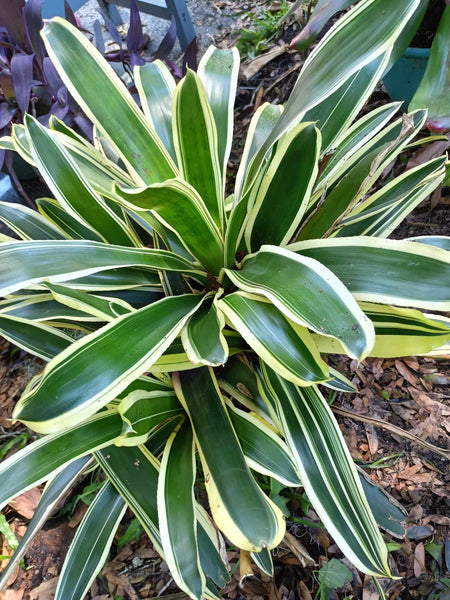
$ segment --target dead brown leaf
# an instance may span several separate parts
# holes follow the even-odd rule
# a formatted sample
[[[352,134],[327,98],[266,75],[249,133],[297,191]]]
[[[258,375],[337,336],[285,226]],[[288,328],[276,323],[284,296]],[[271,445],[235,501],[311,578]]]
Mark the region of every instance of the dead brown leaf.
[[[245,80],[249,80],[261,70],[268,63],[286,52],[287,47],[284,43],[283,45],[277,45],[275,46],[265,53],[245,63],[244,64],[241,72],[242,76]]]
[[[54,598],[58,581],[58,577],[45,581],[40,585],[36,588],[30,591],[29,595],[31,600],[53,600]]]
[[[420,577],[423,572],[425,572],[425,550],[424,543],[420,542],[416,547],[414,554],[414,563],[413,567],[415,577]]]
[[[286,532],[283,542],[289,549],[298,559],[303,567],[315,565],[315,562],[301,542],[290,533]]]
[[[18,513],[27,519],[31,519],[41,498],[41,492],[37,487],[29,490],[10,502],[9,501],[9,505]]]

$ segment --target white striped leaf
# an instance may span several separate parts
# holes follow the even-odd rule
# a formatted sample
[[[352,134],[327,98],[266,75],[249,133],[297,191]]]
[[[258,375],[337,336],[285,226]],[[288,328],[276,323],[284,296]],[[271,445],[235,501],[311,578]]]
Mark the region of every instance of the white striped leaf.
[[[185,352],[191,363],[213,366],[223,365],[228,359],[229,351],[226,339],[222,332],[225,322],[222,312],[218,310],[215,301],[209,305],[203,305],[193,314],[184,327],[181,333],[181,338]]]
[[[114,488],[111,483],[107,481],[91,503],[77,530],[74,538],[67,553],[59,579],[55,595],[55,600],[82,600],[88,591],[98,573],[106,561],[114,536],[126,510],[126,504],[121,496]]]
[[[36,205],[40,214],[62,234],[61,238],[66,239],[89,240],[101,242],[103,241],[102,237],[82,221],[70,214],[55,200],[51,198],[40,198],[36,200]]]
[[[9,202],[0,202],[0,220],[15,232],[21,239],[28,240],[65,239],[64,235],[46,219],[34,210],[20,204]]]
[[[12,499],[53,476],[69,463],[98,449],[109,445],[121,434],[122,426],[122,421],[117,411],[103,411],[87,420],[81,424],[63,432],[43,437],[27,446],[0,463],[0,475],[2,483],[0,491],[0,510]]]
[[[172,106],[173,94],[176,86],[175,81],[169,70],[163,62],[159,60],[152,61],[140,66],[136,66],[134,70],[134,81],[139,94],[140,103],[144,114],[150,122],[172,158],[175,160],[175,152],[173,143],[172,126]]]
[[[164,269],[198,274],[194,266],[187,261],[168,251],[140,248],[129,248],[88,241],[74,241],[51,240],[47,241],[26,241],[0,244],[0,295],[4,296],[22,288],[47,280],[56,283],[87,276],[110,269],[131,266],[138,266],[153,270]]]
[[[195,294],[165,298],[151,305],[117,318],[111,323],[75,342],[48,363],[39,382],[27,388],[15,408],[14,417],[26,423],[37,432],[44,433],[60,430],[81,421],[104,406],[126,388],[135,379],[150,369],[177,336],[187,319],[197,308],[201,301]],[[53,398],[52,404],[48,402],[48,398]]]
[[[450,254],[443,249],[413,242],[361,237],[350,237],[298,242],[289,246],[290,251],[298,252],[303,256],[315,259],[332,271],[345,285],[357,300],[446,311],[450,309]]]
[[[57,505],[65,498],[67,494],[74,485],[78,477],[86,468],[93,459],[88,455],[72,462],[47,483],[34,513],[24,533],[14,554],[6,566],[2,571],[0,581],[0,591],[7,586],[8,581],[42,527],[50,516]]]
[[[263,366],[263,373],[279,415],[287,442],[294,456],[303,486],[316,512],[335,540],[351,561],[363,572],[378,576],[390,576],[387,560],[387,550],[365,497],[357,472],[338,425],[326,401],[316,387],[298,388],[283,380],[272,371]]]
[[[223,183],[225,183],[226,171],[232,143],[233,133],[234,108],[240,61],[238,48],[220,49],[210,46],[205,53],[199,63],[197,72],[204,86],[206,95],[209,102],[217,129],[219,163],[222,168],[223,176]]]
[[[195,188],[204,202],[207,209],[217,226],[223,229],[224,219],[222,168],[219,163],[217,130],[212,111],[202,82],[196,73],[188,69],[186,75],[175,88],[172,118],[175,149],[179,166],[186,181]]]
[[[158,488],[157,492],[159,524],[162,544],[166,561],[177,585],[190,597],[196,600],[201,600],[204,594],[205,577],[201,569],[197,543],[197,532],[195,511],[194,485],[196,476],[193,432],[189,422],[187,419],[178,426],[170,436],[163,453],[158,481]]]
[[[204,368],[173,375],[173,381],[176,392],[191,421],[205,476],[205,484],[214,521],[222,532],[238,547],[252,551],[258,551],[264,547],[274,547],[280,542],[284,534],[285,524],[281,512],[262,492],[251,475],[241,450],[212,370]],[[221,444],[216,443],[220,438]]]
[[[263,246],[260,251],[245,258],[240,271],[224,270],[232,282],[245,292],[265,296],[287,317],[295,323],[313,330],[319,333],[340,339],[345,346],[349,355],[360,359],[367,355],[373,345],[374,339],[373,326],[363,314],[345,286],[326,266],[315,260],[309,260],[304,254],[299,261],[291,250],[296,248],[285,249],[274,246]]]
[[[177,234],[181,242],[195,258],[216,276],[223,264],[223,243],[220,232],[203,201],[194,188],[181,179],[173,179],[168,181],[145,188],[123,189],[117,190],[125,206],[133,211],[148,210],[154,211],[164,224]]]
[[[177,170],[161,141],[126,89],[123,83],[108,63],[88,40],[82,32],[63,19],[56,17],[45,23],[42,34],[47,52],[65,85],[89,119],[109,137],[116,151],[123,160],[138,182],[150,184],[176,176]],[[99,81],[103,81],[101,87],[95,84]]]
[[[233,293],[218,302],[218,307],[226,316],[228,320],[260,357],[283,377],[301,386],[325,381],[329,378],[327,365],[323,362],[317,349],[307,329],[289,320],[272,304],[262,297],[244,293]]]

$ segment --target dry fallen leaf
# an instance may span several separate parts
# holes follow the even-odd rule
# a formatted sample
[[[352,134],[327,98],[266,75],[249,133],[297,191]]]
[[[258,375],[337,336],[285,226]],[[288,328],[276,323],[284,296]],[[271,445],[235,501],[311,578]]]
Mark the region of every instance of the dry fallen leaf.
[[[31,519],[41,498],[41,493],[38,488],[34,488],[29,490],[10,502],[9,501],[9,505],[18,513],[27,519]]]
[[[425,550],[424,543],[420,542],[416,547],[414,554],[414,563],[413,568],[415,577],[420,577],[423,572],[425,572]]]

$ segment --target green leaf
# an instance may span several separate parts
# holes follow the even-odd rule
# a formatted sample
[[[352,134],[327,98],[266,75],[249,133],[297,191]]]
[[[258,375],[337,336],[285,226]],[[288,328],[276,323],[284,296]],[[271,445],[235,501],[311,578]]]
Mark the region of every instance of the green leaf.
[[[64,208],[60,206],[56,200],[49,198],[41,198],[36,200],[36,205],[39,211],[46,221],[54,225],[61,234],[60,239],[70,239],[89,240],[103,242],[102,237],[79,219],[68,213]]]
[[[92,456],[85,456],[72,462],[59,473],[47,484],[39,501],[39,503],[14,554],[2,572],[0,580],[0,591],[4,588],[33,541],[40,530],[52,513],[57,504],[65,497],[67,493],[72,487],[77,478],[92,460]]]
[[[362,235],[387,238],[405,218],[413,210],[439,186],[445,175],[445,157],[440,157],[407,171],[387,184],[374,194],[362,202],[341,222],[342,228],[337,232],[337,237],[344,237]]]
[[[286,440],[294,456],[302,484],[318,515],[337,543],[351,561],[363,572],[380,576],[390,576],[386,548],[363,492],[357,472],[338,425],[327,403],[316,387],[299,388],[283,380],[264,365],[262,368],[266,384],[281,421]]]
[[[427,354],[434,349],[445,345],[450,339],[450,328],[448,324],[431,319],[431,315],[424,316],[419,310],[394,307],[360,301],[360,307],[374,324],[376,336],[374,348],[370,352],[371,357],[392,358],[415,355]],[[329,338],[313,336],[320,351],[330,353],[342,353],[343,349],[338,342]]]
[[[259,489],[248,468],[212,371],[205,367],[192,371],[179,373],[173,376],[175,390],[191,421],[205,476],[205,484],[214,521],[230,540],[240,548],[257,551],[264,547],[274,547],[280,542],[284,534],[285,525],[281,512]],[[219,438],[221,443],[216,443]]]
[[[401,510],[397,501],[387,495],[383,488],[375,484],[371,478],[364,473],[362,473],[360,468],[360,478],[364,492],[374,516],[379,526],[393,536],[403,538],[405,535],[405,529],[402,524],[406,517],[406,511]]]
[[[173,94],[176,86],[175,81],[166,65],[161,60],[156,60],[152,62],[148,62],[141,66],[136,66],[134,70],[134,81],[139,94],[139,97],[144,114],[155,130],[171,157],[175,160],[175,152],[173,144],[172,125],[172,106]]]
[[[418,236],[416,237],[410,238],[406,241],[412,241],[425,244],[444,249],[445,250],[450,251],[450,236]]]
[[[132,229],[114,213],[96,192],[92,188],[81,172],[71,160],[63,146],[59,144],[52,133],[31,116],[27,115],[25,121],[28,136],[31,142],[31,151],[35,162],[50,189],[60,204],[67,212],[87,225],[102,237],[104,241],[120,245],[131,246],[136,245],[138,241]]]
[[[448,41],[450,36],[450,7],[447,5],[444,11],[432,43],[430,54],[425,72],[420,84],[408,108],[409,111],[419,108],[428,108],[428,126],[431,131],[446,133],[450,128],[450,53]]]
[[[262,295],[272,302],[283,314],[295,323],[313,330],[319,333],[340,339],[347,349],[349,355],[360,359],[367,355],[373,345],[374,339],[373,327],[368,319],[364,316],[344,285],[327,267],[314,260],[309,260],[303,254],[300,261],[291,250],[271,246],[263,246],[260,251],[245,258],[240,271],[224,270],[232,282],[245,292]],[[296,249],[294,244],[291,249]]]
[[[63,239],[66,237],[55,227],[34,210],[20,204],[9,202],[0,202],[0,220],[10,228],[22,239],[28,240],[32,239],[36,240],[55,239]]]
[[[272,304],[259,296],[242,293],[233,293],[218,302],[218,306],[232,325],[242,336],[254,351],[268,364],[285,378],[299,385],[310,385],[315,382],[322,382],[329,378],[327,365],[323,362],[307,329],[289,320]]]
[[[15,408],[14,416],[40,433],[52,432],[81,421],[98,410],[119,394],[135,379],[150,369],[179,333],[187,319],[197,308],[201,301],[195,294],[165,298],[151,305],[119,317],[105,326],[77,341],[48,363],[39,382],[25,391]],[[48,398],[53,398],[53,402],[49,405]]]
[[[343,587],[347,581],[352,581],[353,577],[352,573],[348,567],[339,560],[333,558],[328,561],[320,569],[317,576],[320,584],[332,590]]]
[[[45,360],[49,360],[70,346],[74,342],[72,338],[52,327],[26,319],[2,313],[0,316],[0,334],[14,344],[26,351]]]
[[[244,185],[246,181],[247,172],[250,166],[252,160],[264,143],[270,134],[281,114],[283,109],[283,105],[275,105],[265,102],[257,109],[252,118],[249,125],[243,152],[240,162],[235,184],[235,196],[236,202],[240,202],[242,190],[244,192]]]
[[[175,148],[178,160],[184,179],[195,188],[203,200],[207,209],[217,226],[223,228],[224,218],[222,168],[219,163],[217,129],[202,81],[194,72],[188,69],[186,75],[177,86],[174,94],[173,115],[173,127]]]
[[[212,302],[209,306],[205,305],[201,306],[190,318],[184,327],[181,333],[181,337],[184,349],[190,361],[194,364],[202,364],[212,366],[218,366],[223,364],[227,361],[229,352],[226,338],[222,333],[225,323],[223,315],[221,311],[217,309],[216,303]]]
[[[163,454],[158,482],[158,508],[161,539],[166,561],[177,585],[189,596],[194,599],[201,600],[204,594],[205,578],[201,569],[198,552],[194,493],[193,488],[195,481],[195,462],[193,433],[189,421],[185,420],[171,435],[167,443]]]
[[[0,493],[0,509],[12,499],[29,489],[48,479],[59,471],[68,463],[97,449],[108,445],[121,434],[122,426],[122,421],[117,412],[105,411],[90,418],[80,425],[71,428],[63,432],[43,437],[0,463],[0,475],[2,482]]]
[[[311,192],[318,174],[318,161],[320,149],[320,131],[312,124],[302,123],[280,141],[275,154],[263,179],[247,220],[245,239],[249,250],[258,250],[262,244],[282,245],[288,243],[298,228],[309,201]]]
[[[109,482],[106,482],[91,504],[77,529],[75,536],[68,550],[58,582],[55,596],[55,600],[79,600],[85,596],[99,571],[103,566],[105,562],[116,531],[125,512],[126,505],[122,497]]]
[[[111,446],[95,453],[96,458],[111,482],[124,499],[140,522],[158,552],[163,555],[158,522],[157,497],[158,471],[159,466],[156,460],[144,446],[120,447]]]
[[[210,105],[216,126],[218,142],[218,157],[223,173],[223,182],[225,182],[226,171],[232,143],[233,130],[234,105],[236,93],[240,60],[238,48],[220,49],[210,46],[200,61],[198,68],[198,74],[204,86],[206,95]]]
[[[290,250],[319,261],[337,276],[351,292],[357,300],[411,307],[425,308],[444,311],[450,309],[450,290],[448,284],[450,280],[450,254],[442,249],[413,242],[360,237],[350,237],[299,242],[288,246]]]
[[[129,248],[88,241],[76,241],[51,240],[47,241],[32,241],[4,243],[0,245],[0,295],[4,296],[33,284],[39,283],[45,280],[55,283],[66,281],[86,276],[110,269],[116,269],[120,267],[139,266],[154,270],[163,269],[178,271],[185,273],[197,273],[194,266],[187,261],[168,251],[140,248]]]
[[[63,19],[56,17],[45,23],[42,34],[47,52],[67,88],[87,116],[99,129],[107,134],[117,152],[133,174],[137,183],[149,184],[165,180],[177,175],[176,167],[162,143],[112,68],[89,41],[82,32]],[[99,81],[103,82],[101,88],[95,83]]]
[[[172,418],[183,414],[183,410],[173,390],[169,391],[152,390],[151,391],[136,389],[123,398],[118,408],[124,422],[124,425],[121,438],[114,443],[118,446],[124,446],[137,445],[145,443],[153,429],[165,421]]]
[[[123,189],[117,190],[118,194],[122,197],[124,205],[134,211],[138,210],[153,210],[161,218],[164,224],[177,233],[180,240],[190,253],[195,257],[209,270],[214,274],[218,274],[223,264],[223,243],[220,232],[210,215],[204,203],[194,188],[181,179],[174,179],[145,188],[140,188],[127,190]]]
[[[420,0],[399,0],[394,3],[389,0],[369,0],[358,4],[335,23],[307,58],[283,112],[270,136],[258,154],[260,162],[270,147],[282,134],[296,125],[307,111],[311,109],[333,93],[363,67],[382,55],[388,56],[397,38],[408,21],[413,15]],[[368,29],[367,23],[372,24]]]
[[[248,464],[251,469],[274,478],[285,486],[298,487],[301,483],[291,454],[286,444],[261,417],[256,417],[233,406],[231,402],[227,402],[228,412]]]
[[[0,513],[0,533],[4,538],[9,547],[14,551],[18,548],[19,542],[16,537],[15,534],[11,528],[4,515]]]

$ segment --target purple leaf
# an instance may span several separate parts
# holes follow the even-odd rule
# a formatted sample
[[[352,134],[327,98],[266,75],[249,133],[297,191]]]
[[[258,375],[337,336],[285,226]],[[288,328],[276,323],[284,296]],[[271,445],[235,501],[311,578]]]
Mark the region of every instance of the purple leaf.
[[[92,124],[84,114],[78,114],[73,117],[75,122],[86,137],[88,139],[91,141],[93,140],[93,128]]]
[[[173,15],[172,15],[170,24],[169,28],[161,42],[153,58],[154,60],[156,59],[165,60],[169,55],[173,49],[177,38],[177,29],[176,22]]]
[[[56,97],[59,89],[64,85],[60,77],[52,63],[49,57],[45,57],[43,65],[44,69],[44,73],[49,87],[53,96]]]
[[[126,38],[128,51],[131,57],[132,67],[135,64],[144,64],[144,61],[141,59],[140,54],[146,42],[145,37],[143,33],[141,20],[136,0],[131,0],[130,5],[130,23]]]
[[[165,62],[171,73],[175,78],[181,79],[183,75],[181,70],[175,62],[170,59],[166,59]]]
[[[9,37],[13,38],[18,44],[24,48],[27,40],[22,10],[25,4],[25,0],[2,0],[0,3],[0,26],[6,28]]]
[[[79,29],[81,28],[81,24],[80,21],[73,11],[67,0],[64,0],[65,19],[74,26]]]
[[[97,50],[103,54],[105,53],[105,47],[103,35],[102,28],[100,21],[96,19],[93,25],[94,29],[94,43]]]
[[[185,51],[183,58],[182,65],[182,71],[185,76],[187,68],[197,72],[197,56],[198,50],[197,41],[197,37],[194,37]]]
[[[20,110],[24,114],[27,110],[29,105],[31,89],[34,84],[33,75],[33,68],[34,54],[15,54],[11,61],[11,71],[13,79],[13,83],[16,100]]]
[[[0,149],[0,169],[2,169],[4,162],[5,158],[6,150],[2,149]]]
[[[0,105],[0,129],[2,129],[8,125],[14,116],[16,112],[16,108],[12,107],[6,102],[2,102]]]
[[[43,26],[42,13],[42,0],[28,0],[23,10],[28,42],[36,57],[40,65],[42,65],[43,59],[43,47],[40,32]]]

